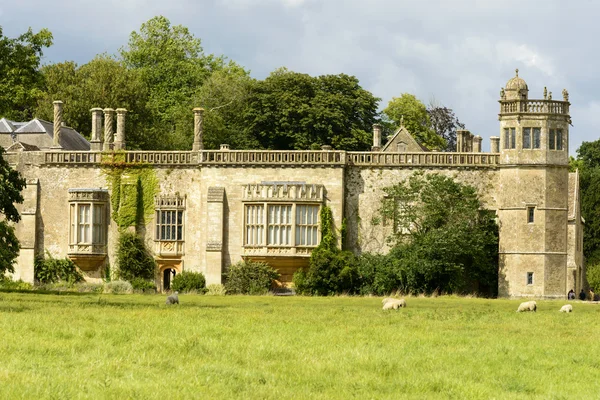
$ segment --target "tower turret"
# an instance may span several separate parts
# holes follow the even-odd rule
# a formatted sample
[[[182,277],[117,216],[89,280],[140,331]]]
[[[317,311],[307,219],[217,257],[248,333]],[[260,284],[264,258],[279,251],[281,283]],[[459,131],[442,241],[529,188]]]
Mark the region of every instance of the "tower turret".
[[[503,189],[499,191],[498,210],[501,231],[499,249],[500,257],[499,296],[524,297],[528,296],[545,297],[561,297],[566,295],[568,196],[568,140],[570,123],[568,93],[563,89],[563,100],[552,100],[552,95],[544,90],[544,98],[539,100],[528,99],[529,90],[525,81],[519,77],[517,69],[516,76],[510,79],[501,91],[499,120],[500,124],[500,182]]]

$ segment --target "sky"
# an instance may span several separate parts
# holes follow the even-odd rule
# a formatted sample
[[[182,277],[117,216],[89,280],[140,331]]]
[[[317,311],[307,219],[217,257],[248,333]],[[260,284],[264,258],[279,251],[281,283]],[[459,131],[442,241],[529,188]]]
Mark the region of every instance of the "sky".
[[[279,67],[312,75],[343,73],[356,76],[362,86],[381,99],[380,108],[384,108],[391,99],[405,93],[414,94],[426,104],[433,100],[452,109],[471,132],[483,137],[484,150],[489,151],[489,136],[499,136],[498,114],[500,90],[518,69],[529,88],[529,98],[540,99],[546,86],[558,100],[564,87],[569,91],[573,124],[570,131],[569,154],[574,155],[581,142],[597,140],[600,136],[596,128],[600,123],[600,81],[596,78],[600,65],[600,53],[593,43],[600,37],[600,3],[592,0],[461,0],[338,0],[0,0],[0,25],[5,36],[15,37],[32,27],[34,32],[47,27],[54,35],[54,45],[44,52],[44,64],[72,60],[83,65],[100,53],[116,54],[121,47],[126,45],[131,31],[138,31],[142,23],[157,15],[164,15],[175,25],[187,26],[194,36],[201,39],[205,53],[223,55],[250,70],[253,77],[262,79]]]

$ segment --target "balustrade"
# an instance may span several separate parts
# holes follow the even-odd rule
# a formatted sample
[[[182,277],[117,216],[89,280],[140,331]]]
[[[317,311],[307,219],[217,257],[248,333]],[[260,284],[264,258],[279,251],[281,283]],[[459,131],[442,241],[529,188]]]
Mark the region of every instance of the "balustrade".
[[[500,102],[500,113],[503,114],[519,113],[540,114],[554,114],[569,115],[569,102],[549,100],[516,100],[504,101],[504,100]]]

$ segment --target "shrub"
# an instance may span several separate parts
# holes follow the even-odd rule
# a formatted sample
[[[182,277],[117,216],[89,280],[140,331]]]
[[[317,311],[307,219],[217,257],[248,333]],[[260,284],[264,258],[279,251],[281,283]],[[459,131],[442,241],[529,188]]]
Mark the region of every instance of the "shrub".
[[[11,279],[7,277],[3,277],[0,281],[0,288],[10,290],[31,290],[34,288],[33,287],[30,283],[24,282],[21,280],[14,281]]]
[[[208,285],[206,289],[207,289],[206,295],[218,296],[222,296],[226,294],[226,290],[223,284],[211,284],[209,285]]]
[[[586,277],[589,285],[591,289],[595,292],[600,291],[600,264],[592,264],[587,266],[586,271]]]
[[[319,295],[325,295],[347,293],[354,293],[358,291],[359,282],[353,254],[347,251],[341,251],[336,249],[332,250],[322,247],[317,247],[313,252],[310,259],[308,271],[299,271],[294,274],[293,281],[295,289],[298,294]]]
[[[378,296],[387,295],[398,291],[405,292],[406,288],[403,276],[401,264],[393,255],[386,255],[366,253],[357,258],[357,272],[360,283],[359,293],[362,295],[376,295]]]
[[[155,292],[156,290],[156,285],[154,281],[146,280],[148,279],[139,278],[135,278],[130,281],[132,287],[135,291],[146,292]]]
[[[83,283],[78,283],[74,285],[74,289],[78,292],[83,293],[94,293],[98,294],[102,293],[104,289],[104,285],[101,283],[93,283],[81,282]]]
[[[120,280],[115,280],[117,281],[112,281],[104,284],[104,293],[111,294],[129,294],[133,293],[133,287],[129,282]]]
[[[124,280],[131,281],[136,278],[151,280],[155,278],[156,270],[156,263],[143,241],[138,235],[132,232],[123,232],[119,238],[117,255],[118,263],[118,277]]]
[[[59,259],[55,259],[47,252],[47,258],[37,257],[34,262],[34,276],[36,281],[42,284],[65,282],[72,284],[84,281],[84,277],[73,262],[69,258]]]
[[[234,294],[246,294],[257,295],[266,294],[271,287],[273,281],[279,278],[281,275],[267,264],[262,262],[242,261],[229,267],[228,271],[225,275],[226,280],[225,287],[227,293]]]
[[[171,288],[173,291],[177,291],[181,293],[195,291],[199,293],[203,293],[205,286],[205,278],[203,274],[199,272],[192,272],[184,271],[174,277],[171,284]]]

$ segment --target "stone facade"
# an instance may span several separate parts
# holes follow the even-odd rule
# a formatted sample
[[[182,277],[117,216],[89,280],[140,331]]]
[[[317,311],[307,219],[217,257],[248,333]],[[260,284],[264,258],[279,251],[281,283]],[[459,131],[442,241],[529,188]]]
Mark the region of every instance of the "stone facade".
[[[500,258],[499,295],[510,297],[563,297],[571,288],[578,292],[585,283],[582,249],[583,226],[580,213],[578,174],[568,172],[569,103],[566,91],[563,100],[528,100],[528,86],[517,75],[503,88],[500,101],[500,136],[492,138],[492,153],[481,153],[481,138],[466,131],[459,132],[456,153],[429,152],[415,141],[402,126],[383,147],[381,143],[381,127],[375,125],[373,147],[371,152],[319,151],[234,151],[223,145],[220,151],[202,149],[202,109],[195,109],[194,150],[187,152],[111,152],[125,144],[125,133],[118,127],[117,140],[113,141],[113,109],[104,109],[105,135],[101,136],[100,109],[92,109],[95,120],[92,151],[13,151],[5,156],[29,181],[21,210],[23,218],[16,228],[22,247],[14,278],[33,281],[33,256],[47,251],[57,257],[70,257],[81,267],[89,280],[100,280],[104,267],[116,265],[115,254],[119,228],[111,216],[127,191],[136,189],[123,177],[116,187],[110,171],[116,168],[134,168],[151,171],[155,181],[153,201],[154,213],[145,216],[142,226],[136,227],[154,253],[160,269],[157,281],[166,288],[173,274],[186,270],[204,272],[208,284],[220,283],[226,267],[243,259],[267,261],[282,273],[281,284],[290,283],[294,271],[307,265],[311,252],[320,240],[317,212],[324,204],[331,208],[336,229],[347,219],[347,247],[357,252],[384,252],[388,250],[385,239],[393,226],[380,220],[378,211],[384,188],[408,177],[417,170],[440,173],[478,188],[485,208],[496,211],[500,228]]]

